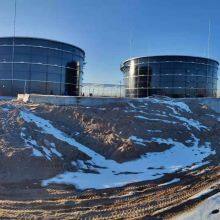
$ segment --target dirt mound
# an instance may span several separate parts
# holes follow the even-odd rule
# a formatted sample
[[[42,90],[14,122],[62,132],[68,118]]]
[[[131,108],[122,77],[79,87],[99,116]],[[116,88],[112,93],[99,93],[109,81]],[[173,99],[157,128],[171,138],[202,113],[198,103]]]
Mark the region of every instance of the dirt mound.
[[[45,105],[39,106],[35,109],[35,113],[52,121],[55,126],[59,127],[62,131],[71,136],[81,143],[88,145],[97,152],[103,155],[107,158],[122,162],[135,159],[148,152],[159,152],[168,149],[171,145],[154,141],[143,143],[145,140],[155,138],[167,139],[171,138],[185,144],[190,147],[190,141],[193,135],[198,138],[201,145],[207,141],[211,141],[216,151],[219,151],[219,135],[220,129],[219,122],[215,119],[220,115],[214,112],[206,106],[201,104],[195,100],[184,100],[185,106],[182,107],[180,102],[175,105],[176,102],[169,99],[146,99],[142,101],[134,101],[122,104],[108,105],[100,107],[71,107],[49,106]],[[141,147],[145,145],[148,148]],[[183,109],[188,107],[189,105],[189,109]]]
[[[113,167],[108,171],[118,176],[130,172],[133,176],[135,172],[130,168],[123,168],[131,161],[136,161],[137,166],[138,160],[148,159],[156,155],[165,152],[170,154],[178,152],[177,148],[190,149],[195,158],[195,163],[189,162],[186,166],[194,165],[208,161],[212,163],[219,161],[220,149],[220,123],[216,120],[220,115],[195,100],[174,100],[167,98],[150,98],[148,99],[136,100],[119,104],[114,104],[102,106],[89,106],[85,107],[41,105],[23,104],[13,101],[0,101],[0,133],[1,137],[0,142],[0,182],[18,182],[28,180],[35,181],[39,181],[53,177],[61,173],[72,173],[75,178],[81,178],[82,173],[99,174],[101,169],[106,172],[109,167]],[[151,176],[162,175],[167,171],[172,172],[158,161],[158,167],[152,166],[150,162],[144,170],[154,170]],[[111,160],[115,161],[116,165],[109,165]],[[138,180],[143,180],[143,176],[134,178]],[[119,170],[113,166],[122,166]],[[137,169],[137,175],[143,171]],[[125,183],[131,181],[126,179]]]

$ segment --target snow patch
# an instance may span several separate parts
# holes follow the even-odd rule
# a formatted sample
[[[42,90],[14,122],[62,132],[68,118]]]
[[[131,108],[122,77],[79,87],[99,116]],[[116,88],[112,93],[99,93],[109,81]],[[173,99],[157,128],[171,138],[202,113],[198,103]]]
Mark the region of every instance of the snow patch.
[[[220,218],[220,206],[219,208],[220,200],[220,193],[218,193],[213,196],[209,197],[209,198],[202,202],[197,206],[193,209],[189,211],[187,211],[180,215],[175,217],[175,219],[182,220],[196,220],[200,219],[209,220],[219,220]],[[211,212],[214,210],[219,210],[219,212],[214,214]]]
[[[42,182],[42,185],[45,186],[51,183],[59,183],[72,184],[81,189],[94,188],[99,189],[120,186],[130,183],[154,179],[161,177],[166,173],[170,173],[178,169],[182,169],[195,163],[198,164],[202,164],[203,159],[210,155],[216,153],[211,150],[209,146],[203,145],[199,145],[199,141],[195,138],[191,147],[188,147],[182,143],[173,141],[172,139],[152,139],[149,141],[156,141],[159,143],[167,143],[171,144],[171,148],[162,152],[148,153],[144,155],[139,159],[122,163],[118,163],[115,161],[106,159],[101,155],[92,150],[88,147],[78,142],[53,126],[49,121],[37,116],[30,112],[21,110],[20,115],[26,122],[31,123],[29,122],[35,123],[37,127],[41,129],[43,133],[52,135],[56,138],[67,143],[73,147],[88,155],[92,159],[85,162],[79,166],[85,165],[87,169],[86,173],[81,169],[76,172],[65,172]],[[150,167],[164,167],[160,170],[156,169],[147,169]],[[203,154],[194,154],[195,151],[199,151]]]
[[[33,151],[32,155],[36,157],[43,157],[43,154],[38,150],[34,148],[33,147]]]
[[[181,121],[185,123],[188,130],[190,130],[189,126],[190,127],[193,127],[200,131],[202,129],[210,130],[207,128],[209,127],[207,127],[203,125],[198,121],[191,119],[193,118],[188,119],[184,117],[180,116],[172,115],[169,116],[174,117]]]
[[[133,103],[129,102],[128,101],[128,105],[133,108],[137,108],[136,107]]]
[[[20,135],[23,140],[24,141],[26,146],[29,147],[33,148],[32,149],[32,156],[39,157],[43,157],[44,155],[36,148],[40,148],[39,147],[36,141],[30,138],[31,137],[27,138],[26,135],[22,132],[21,131]],[[25,129],[23,126],[22,130],[24,131]]]
[[[25,144],[27,147],[31,147],[33,152],[32,151],[32,156],[39,157],[46,157],[50,161],[53,155],[53,154],[60,158],[62,158],[62,154],[59,152],[58,152],[54,143],[50,143],[51,147],[50,150],[43,146],[39,146],[35,140],[30,137],[26,137],[25,133],[23,131],[27,130],[24,128],[26,127],[22,127],[22,132],[20,134],[21,137],[25,143]]]
[[[174,179],[168,182],[161,184],[159,184],[159,186],[163,186],[167,185],[178,182],[181,180],[178,178],[174,178]]]
[[[135,116],[133,117],[137,118],[145,120],[154,121],[158,121],[171,124],[176,124],[176,122],[175,121],[171,121],[162,119],[153,118],[149,118],[139,115],[137,116]]]
[[[183,102],[177,101],[175,101],[171,99],[166,99],[166,100],[150,98],[149,100],[153,103],[164,104],[168,106],[174,107],[181,111],[186,111],[184,112],[192,113],[188,105]],[[174,110],[175,113],[176,111],[175,109],[171,109]]]

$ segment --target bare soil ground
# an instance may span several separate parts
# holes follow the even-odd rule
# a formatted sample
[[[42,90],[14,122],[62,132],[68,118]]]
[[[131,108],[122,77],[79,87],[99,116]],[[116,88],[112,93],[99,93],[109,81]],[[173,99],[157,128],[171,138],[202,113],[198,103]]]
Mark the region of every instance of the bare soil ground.
[[[43,219],[154,219],[160,219],[169,218],[184,210],[190,209],[204,199],[220,191],[220,187],[217,183],[219,180],[219,168],[212,167],[210,172],[196,175],[191,173],[185,174],[180,174],[174,175],[181,178],[181,183],[161,186],[160,183],[172,177],[172,175],[160,180],[143,182],[138,184],[131,184],[125,187],[101,190],[96,190],[76,191],[70,187],[62,185],[56,185],[45,188],[40,187],[40,185],[26,182],[10,184],[1,184],[0,193],[0,213],[1,219],[36,219],[34,218]],[[189,198],[207,188],[213,188],[206,197],[202,197],[191,199]],[[202,168],[198,172],[203,170],[206,168]]]
[[[147,100],[143,102],[137,101],[112,105],[83,107],[25,104],[14,101],[0,101],[0,219],[134,219],[159,219],[168,218],[183,210],[193,206],[203,199],[199,197],[189,200],[191,196],[196,194],[207,188],[213,187],[210,193],[219,193],[219,185],[220,173],[219,169],[220,153],[220,122],[217,120],[220,116],[206,106],[189,99],[183,100],[189,107],[193,114],[171,106],[167,106],[165,98],[165,103],[158,103]],[[193,135],[200,140],[200,145],[208,142],[215,153],[206,158],[203,166],[182,170],[178,170],[154,180],[144,181],[114,188],[98,190],[94,189],[81,190],[69,185],[63,185],[51,184],[45,187],[41,187],[41,181],[55,176],[66,171],[76,172],[79,168],[71,162],[79,160],[86,161],[90,159],[88,155],[51,135],[43,132],[32,122],[28,123],[20,117],[20,112],[24,109],[52,122],[54,126],[58,128],[67,135],[90,148],[107,159],[111,159],[121,163],[137,159],[147,153],[162,152],[172,148],[170,144],[154,142],[147,143],[147,147],[140,147],[146,143],[130,138],[135,136],[141,139],[148,140],[154,138],[160,138],[166,140],[171,138],[190,147],[190,140]],[[40,152],[43,156],[33,156],[33,145],[43,146]],[[181,180],[175,183],[165,184],[176,178]],[[51,142],[56,146],[56,151],[51,152],[52,147]],[[183,117],[190,120],[185,122]],[[63,154],[61,158],[58,153]],[[194,123],[197,120],[200,124]],[[209,128],[205,129],[201,126]]]

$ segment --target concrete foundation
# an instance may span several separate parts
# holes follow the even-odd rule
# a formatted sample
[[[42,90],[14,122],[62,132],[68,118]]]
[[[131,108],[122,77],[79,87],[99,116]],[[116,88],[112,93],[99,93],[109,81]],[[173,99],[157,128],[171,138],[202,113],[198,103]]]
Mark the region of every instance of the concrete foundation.
[[[49,95],[29,94],[18,94],[17,100],[25,102],[42,104],[42,103],[46,104],[59,105],[67,105],[65,106],[71,105],[92,106],[102,105],[106,104],[117,103],[122,103],[126,101],[132,100],[134,99],[126,98],[121,98],[101,97],[81,97],[65,96]],[[219,113],[220,113],[220,98],[194,98],[198,100],[199,100],[201,104],[204,104],[208,106],[213,110]],[[184,99],[181,99],[184,101],[185,97]]]
[[[93,106],[102,105],[106,104],[117,103],[125,102],[124,101],[128,99],[124,98],[120,98],[102,97],[84,97],[66,96],[48,95],[28,94],[18,94],[17,99],[18,101],[22,101],[26,103],[35,103],[42,104],[40,103],[56,105],[62,106],[61,105],[67,106],[70,105]]]

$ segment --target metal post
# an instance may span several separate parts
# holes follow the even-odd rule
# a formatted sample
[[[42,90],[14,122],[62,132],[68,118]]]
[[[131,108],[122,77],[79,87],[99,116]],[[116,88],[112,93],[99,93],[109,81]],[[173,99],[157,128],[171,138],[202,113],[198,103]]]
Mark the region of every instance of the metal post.
[[[15,41],[16,25],[16,14],[17,6],[17,2],[18,1],[14,0],[14,14],[13,29],[13,40],[12,45],[13,43],[12,48],[12,71],[11,73],[12,77],[11,75],[12,79],[12,88],[11,86],[12,93],[13,95],[13,87],[14,81],[13,83],[14,79],[14,57]]]
[[[121,80],[119,83],[120,88],[119,86],[120,92],[120,99],[121,97]]]
[[[209,59],[210,55],[210,46],[211,32],[211,21],[209,18],[209,22],[208,33],[208,38],[207,51],[207,56]]]
[[[25,79],[24,90],[24,94],[26,94],[26,81]]]

